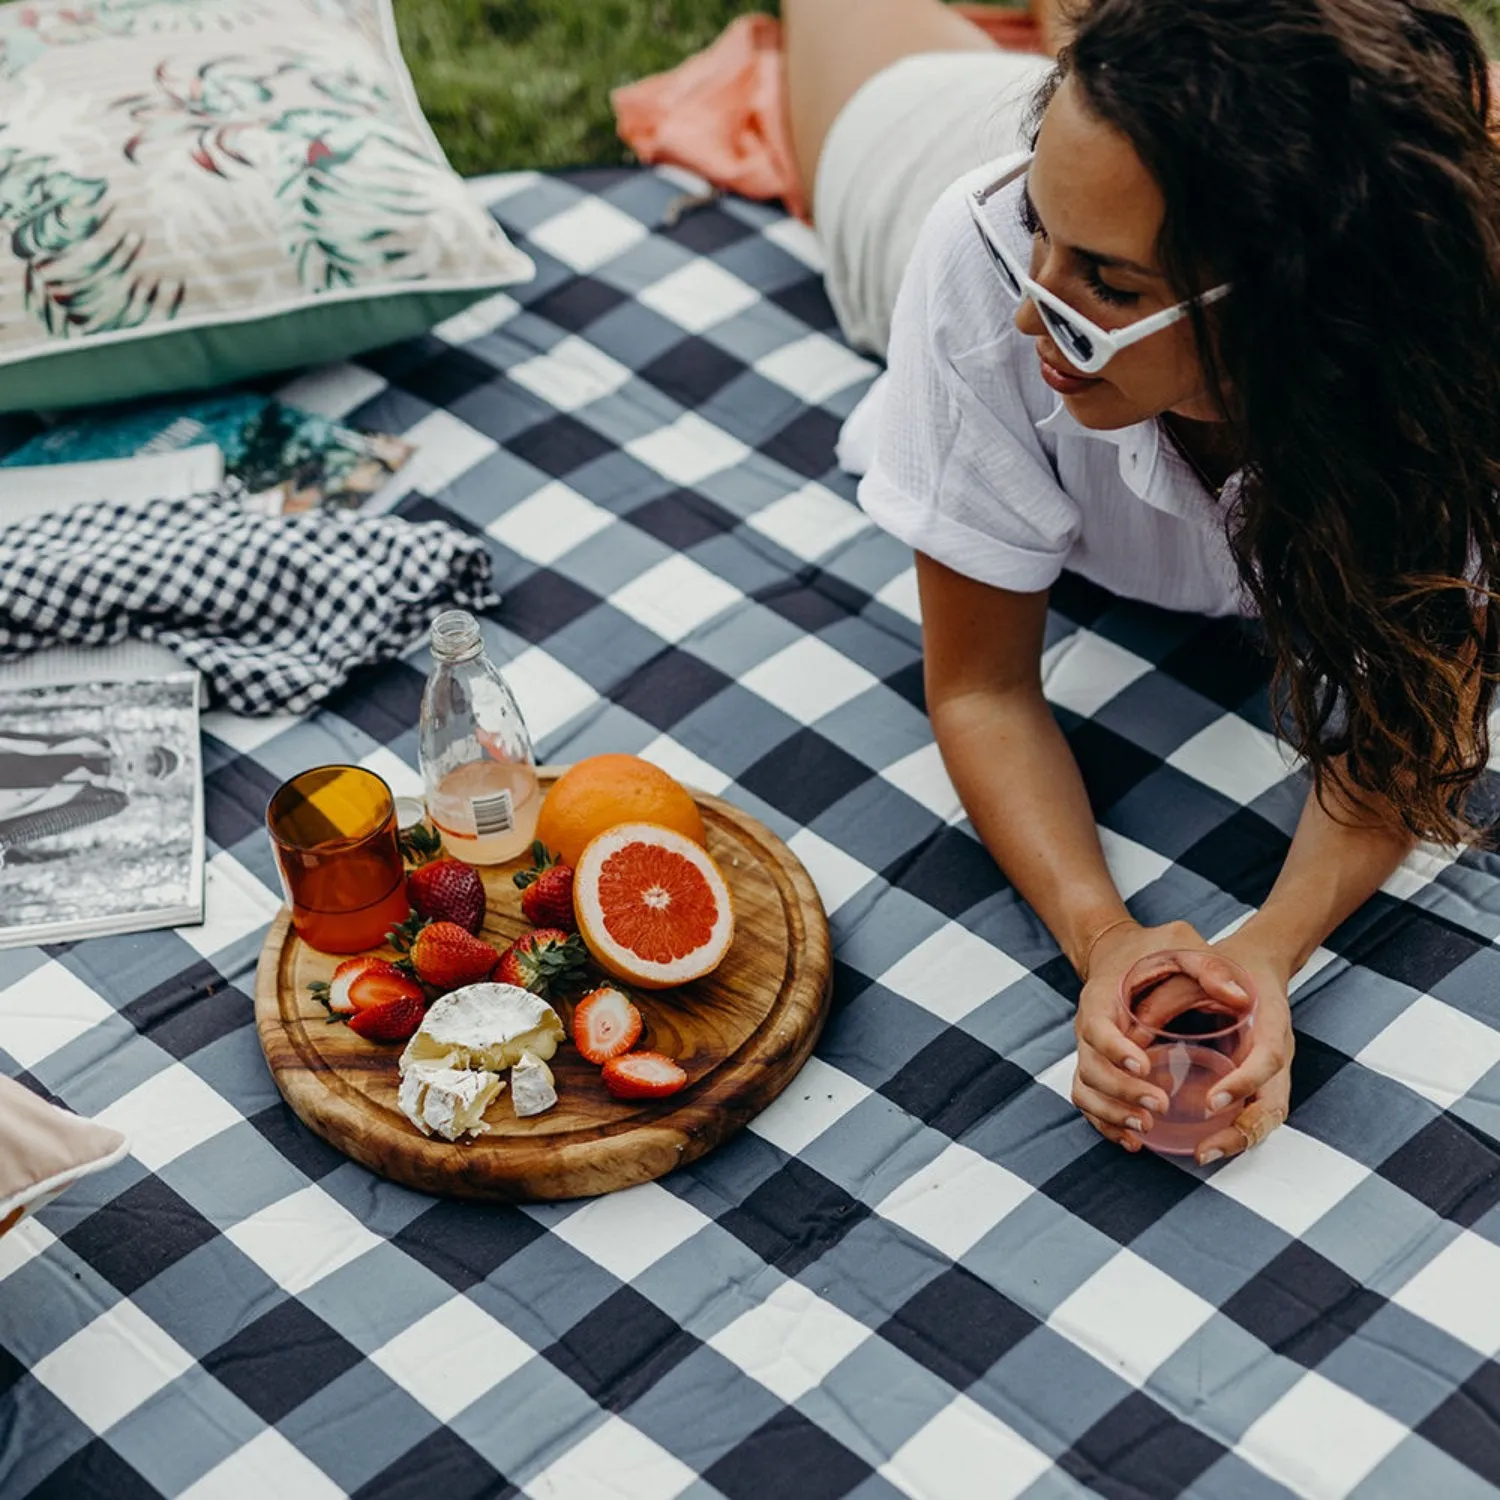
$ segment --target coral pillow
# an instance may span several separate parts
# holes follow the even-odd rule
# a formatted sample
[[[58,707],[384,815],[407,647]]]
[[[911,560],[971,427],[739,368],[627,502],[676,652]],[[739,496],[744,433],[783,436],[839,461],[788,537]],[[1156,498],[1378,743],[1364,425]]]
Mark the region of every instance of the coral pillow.
[[[25,0],[0,7],[0,410],[66,405],[208,385],[294,365],[333,360],[417,333],[533,270],[448,165],[419,108],[397,45],[388,0]]]
[[[127,1152],[126,1138],[117,1131],[82,1118],[50,1104],[10,1078],[0,1077],[0,1234],[5,1233],[29,1213],[39,1209],[84,1176],[118,1162]]]

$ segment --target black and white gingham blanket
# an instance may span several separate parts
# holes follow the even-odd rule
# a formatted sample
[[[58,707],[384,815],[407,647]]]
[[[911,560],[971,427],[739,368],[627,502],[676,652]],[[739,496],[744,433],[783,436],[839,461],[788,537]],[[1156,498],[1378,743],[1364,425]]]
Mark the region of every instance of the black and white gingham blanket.
[[[95,503],[0,529],[0,659],[50,645],[99,645],[138,637],[162,643],[204,674],[210,702],[245,715],[306,711],[344,683],[354,668],[401,655],[443,607],[487,608],[499,603],[490,586],[490,558],[481,542],[448,525],[320,510],[276,518],[253,515],[224,494],[133,504]]]
[[[540,275],[409,344],[296,381],[284,398],[420,443],[399,515],[458,524],[488,551],[504,602],[484,624],[547,759],[632,749],[763,817],[812,871],[830,914],[837,964],[835,1009],[814,1058],[778,1101],[725,1146],[662,1181],[598,1200],[514,1209],[435,1201],[377,1179],[309,1134],[278,1099],[251,1024],[254,963],[279,895],[262,813],[277,781],[308,764],[355,759],[410,787],[424,654],[371,669],[306,716],[205,715],[208,921],[199,928],[0,953],[0,1069],[133,1136],[129,1162],[85,1181],[0,1242],[0,1496],[93,1500],[526,1495],[531,1500],[1054,1500],[1493,1499],[1500,1491],[1500,889],[1494,855],[1418,853],[1307,967],[1292,996],[1299,1041],[1291,1122],[1248,1157],[1201,1171],[1102,1144],[1068,1103],[1075,987],[1056,949],[978,844],[945,775],[924,714],[912,556],[864,520],[832,458],[836,428],[874,372],[837,340],[806,229],[733,199],[667,223],[681,181],[648,171],[496,179],[479,187]],[[1065,579],[1049,625],[1045,684],[1088,783],[1112,870],[1135,913],[1219,934],[1262,900],[1284,853],[1302,795],[1269,737],[1262,664],[1233,626],[1162,614]]]

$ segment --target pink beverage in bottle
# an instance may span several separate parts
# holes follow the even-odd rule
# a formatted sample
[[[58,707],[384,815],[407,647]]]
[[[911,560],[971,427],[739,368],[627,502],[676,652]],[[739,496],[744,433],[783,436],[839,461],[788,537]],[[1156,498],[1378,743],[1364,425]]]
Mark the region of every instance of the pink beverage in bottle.
[[[1140,1138],[1147,1147],[1161,1154],[1192,1156],[1203,1139],[1230,1124],[1243,1105],[1237,1101],[1216,1112],[1208,1104],[1220,1081],[1246,1061],[1253,1043],[1255,1000],[1252,982],[1240,967],[1216,954],[1200,950],[1163,951],[1139,960],[1126,974],[1121,985],[1122,1028],[1129,1039],[1145,1051],[1150,1067],[1147,1081],[1168,1097],[1168,1111],[1154,1115],[1153,1127]]]

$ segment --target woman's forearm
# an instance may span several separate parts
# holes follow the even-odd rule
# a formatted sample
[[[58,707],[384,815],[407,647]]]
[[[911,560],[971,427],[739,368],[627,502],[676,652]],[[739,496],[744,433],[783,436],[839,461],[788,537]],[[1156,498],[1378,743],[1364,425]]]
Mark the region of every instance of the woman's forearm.
[[[1326,808],[1309,793],[1285,862],[1268,898],[1244,929],[1281,958],[1289,977],[1303,966],[1326,937],[1369,898],[1393,872],[1414,844],[1411,837],[1351,806],[1336,790],[1329,788]]]
[[[1042,919],[1076,970],[1082,970],[1090,943],[1107,926],[1129,916],[1107,868],[1082,780],[1068,745],[1040,691],[1022,688],[1006,692],[977,692],[955,697],[931,706],[932,723],[948,772],[982,841],[1018,891]]]

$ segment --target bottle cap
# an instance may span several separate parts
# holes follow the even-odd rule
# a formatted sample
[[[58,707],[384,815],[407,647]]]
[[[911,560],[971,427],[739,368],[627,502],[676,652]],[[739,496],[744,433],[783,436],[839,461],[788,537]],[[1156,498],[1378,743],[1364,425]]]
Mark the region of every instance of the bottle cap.
[[[427,813],[425,803],[421,798],[409,796],[397,796],[394,800],[398,833],[408,833],[426,821]]]

